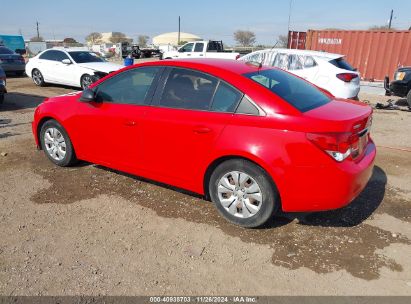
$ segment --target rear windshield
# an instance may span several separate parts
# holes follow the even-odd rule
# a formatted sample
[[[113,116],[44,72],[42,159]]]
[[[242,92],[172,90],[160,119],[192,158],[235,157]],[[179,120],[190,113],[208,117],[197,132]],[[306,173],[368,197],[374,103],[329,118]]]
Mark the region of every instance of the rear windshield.
[[[0,54],[13,54],[15,53],[11,50],[5,47],[0,47]]]
[[[302,112],[305,112],[324,105],[330,101],[330,98],[325,94],[314,86],[299,78],[278,69],[269,69],[256,72],[244,74],[247,77],[267,88],[277,95]]]
[[[355,71],[355,69],[347,62],[342,58],[338,58],[330,61],[329,62],[335,66],[341,69],[343,69],[351,71]]]

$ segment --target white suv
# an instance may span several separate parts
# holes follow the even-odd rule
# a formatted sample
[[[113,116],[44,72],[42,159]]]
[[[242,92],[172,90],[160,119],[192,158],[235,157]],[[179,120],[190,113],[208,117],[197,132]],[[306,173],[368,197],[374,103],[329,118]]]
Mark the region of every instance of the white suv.
[[[262,63],[262,65],[278,67],[305,79],[309,81],[317,86],[326,90],[336,97],[343,98],[357,99],[360,88],[360,74],[348,63],[344,60],[343,55],[315,51],[288,49],[268,49],[251,53],[240,58],[239,60]]]

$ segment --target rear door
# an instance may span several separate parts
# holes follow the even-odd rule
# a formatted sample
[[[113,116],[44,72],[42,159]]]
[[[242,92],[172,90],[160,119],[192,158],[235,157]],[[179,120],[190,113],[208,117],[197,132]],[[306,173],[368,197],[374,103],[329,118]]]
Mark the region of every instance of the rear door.
[[[73,141],[78,147],[84,159],[104,165],[128,171],[134,171],[142,166],[142,144],[141,140],[142,118],[147,110],[147,106],[150,102],[162,67],[140,67],[123,72],[106,80],[96,87],[96,102],[78,102],[76,121],[72,123],[79,127],[73,131],[75,137]]]
[[[216,78],[207,74],[192,70],[179,68],[170,68],[166,73],[155,95],[153,105],[148,111],[144,119],[144,130],[143,134],[144,150],[143,162],[145,171],[150,172],[149,176],[170,184],[185,185],[189,188],[193,185],[198,185],[206,166],[214,144],[227,123],[232,116],[237,104],[243,95],[232,87]]]
[[[37,61],[37,65],[34,67],[37,69],[42,73],[43,77],[46,82],[57,82],[56,76],[55,73],[55,66],[56,60],[58,55],[56,50],[49,50],[42,53]]]
[[[196,42],[192,54],[193,57],[198,58],[204,57],[205,53],[205,47],[206,47],[205,43],[201,42]]]

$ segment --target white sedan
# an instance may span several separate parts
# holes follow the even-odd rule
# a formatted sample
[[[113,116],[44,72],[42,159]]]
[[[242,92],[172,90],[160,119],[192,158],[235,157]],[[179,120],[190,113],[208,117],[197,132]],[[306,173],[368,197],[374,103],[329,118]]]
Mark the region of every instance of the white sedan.
[[[105,76],[110,73],[118,70],[124,67],[124,66],[108,62],[98,57],[93,53],[88,51],[76,49],[64,48],[53,48],[42,52],[30,60],[26,65],[26,74],[30,77],[36,85],[41,86],[50,83],[66,85],[77,87],[86,88],[95,81]]]
[[[262,65],[278,67],[307,80],[319,87],[328,91],[337,98],[347,98],[358,99],[358,95],[360,90],[360,74],[345,60],[343,55],[323,52],[305,50],[285,49],[269,49],[254,52],[240,58],[239,60],[251,62],[261,63]]]

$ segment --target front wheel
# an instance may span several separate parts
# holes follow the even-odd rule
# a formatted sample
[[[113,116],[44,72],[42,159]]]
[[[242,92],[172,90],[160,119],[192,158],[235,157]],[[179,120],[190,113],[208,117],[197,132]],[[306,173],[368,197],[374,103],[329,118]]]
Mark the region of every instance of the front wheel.
[[[278,190],[272,182],[268,174],[260,167],[249,161],[241,159],[234,159],[223,162],[215,169],[211,176],[209,186],[209,192],[212,200],[215,204],[217,209],[226,219],[235,224],[243,227],[252,228],[261,226],[269,220],[278,209],[279,205],[279,199]]]
[[[93,77],[91,75],[87,74],[86,74],[81,77],[81,88],[84,90],[88,88],[94,81]]]
[[[47,120],[42,126],[40,132],[40,138],[41,146],[47,157],[56,165],[64,167],[72,165],[76,162],[76,158],[75,154],[70,138],[65,130],[57,121],[53,120]]]
[[[407,102],[409,107],[411,108],[411,90],[410,90],[407,95]]]

